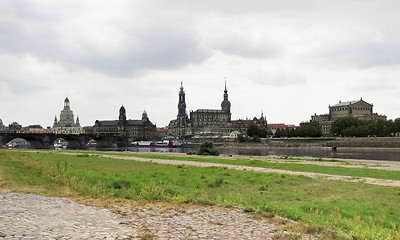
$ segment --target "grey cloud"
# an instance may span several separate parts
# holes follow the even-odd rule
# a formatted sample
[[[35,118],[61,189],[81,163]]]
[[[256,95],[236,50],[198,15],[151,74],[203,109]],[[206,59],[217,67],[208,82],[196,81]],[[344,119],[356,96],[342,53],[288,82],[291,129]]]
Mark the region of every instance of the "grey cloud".
[[[1,82],[5,83],[5,84],[10,91],[15,94],[22,95],[28,94],[32,92],[37,92],[43,90],[43,86],[41,86],[33,81],[27,81],[23,79],[6,77],[0,74]]]
[[[400,47],[392,42],[394,40],[388,40],[383,42],[379,42],[369,39],[360,39],[356,40],[352,39],[352,40],[341,42],[336,42],[325,46],[325,49],[318,50],[318,53],[314,56],[324,62],[353,66],[361,68],[369,68],[379,66],[387,66],[400,64]]]
[[[5,52],[18,53],[30,53],[42,60],[51,60],[69,66],[87,67],[96,71],[101,71],[109,74],[127,76],[148,69],[157,69],[178,68],[188,64],[203,62],[210,54],[209,50],[202,48],[199,38],[195,32],[186,27],[184,22],[177,24],[164,16],[157,16],[157,12],[153,13],[148,12],[142,13],[132,5],[132,16],[119,22],[115,19],[104,19],[96,25],[96,19],[85,22],[86,18],[83,14],[76,13],[72,15],[64,16],[64,11],[71,12],[71,9],[60,9],[53,5],[41,8],[34,4],[26,4],[2,3],[0,6],[12,12],[0,18],[0,50]],[[80,9],[80,11],[90,11],[90,9]],[[116,33],[113,29],[123,29]],[[116,48],[114,52],[108,48]],[[45,12],[51,12],[50,16]]]
[[[243,57],[252,58],[267,58],[276,57],[281,51],[280,46],[273,44],[267,43],[267,40],[257,41],[253,41],[250,39],[246,39],[241,36],[233,37],[228,36],[225,42],[219,43],[215,47],[225,53]]]
[[[326,2],[315,0],[302,1],[294,0],[280,1],[282,0],[267,0],[263,1],[255,0],[211,0],[197,1],[175,0],[170,1],[154,1],[168,8],[172,6],[176,7],[192,9],[196,9],[199,11],[216,12],[226,14],[254,14],[273,13],[277,11],[286,11],[301,10],[313,8],[317,6],[326,6]]]

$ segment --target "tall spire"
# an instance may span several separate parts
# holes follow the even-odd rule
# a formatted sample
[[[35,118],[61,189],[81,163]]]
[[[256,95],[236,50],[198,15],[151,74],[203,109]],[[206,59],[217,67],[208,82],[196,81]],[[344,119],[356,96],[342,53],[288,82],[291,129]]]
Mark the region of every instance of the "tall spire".
[[[222,110],[224,112],[230,114],[230,109],[231,105],[228,99],[228,94],[226,80],[225,78],[225,88],[223,96],[223,100],[221,104]]]
[[[177,129],[176,136],[180,137],[186,135],[186,129],[188,118],[186,111],[185,93],[184,90],[183,86],[183,82],[181,80],[181,85],[179,95],[178,109],[177,122]]]
[[[179,94],[178,111],[178,115],[182,116],[186,115],[186,109],[185,94],[183,86],[183,82],[181,80],[181,85]]]
[[[53,126],[54,129],[58,124],[57,116],[55,115]]]
[[[227,93],[227,85],[226,76],[225,78],[225,88],[224,92]]]

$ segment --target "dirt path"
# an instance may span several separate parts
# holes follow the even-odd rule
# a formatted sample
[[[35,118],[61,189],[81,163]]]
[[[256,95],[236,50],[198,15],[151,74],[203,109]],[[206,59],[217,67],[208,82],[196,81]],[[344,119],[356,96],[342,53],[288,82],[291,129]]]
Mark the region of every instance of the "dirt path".
[[[281,158],[265,156],[257,156],[237,155],[231,156],[221,155],[217,158],[223,159],[227,159],[232,160],[241,159],[258,160],[267,162],[278,163],[286,163],[305,164],[323,166],[334,166],[346,168],[365,168],[381,170],[392,171],[400,171],[400,161],[369,160],[359,159],[333,159],[299,158]],[[190,157],[193,155],[188,155],[180,153],[159,153],[155,152],[150,154],[159,155],[165,155],[181,157]],[[135,154],[149,154],[147,153],[135,152]],[[204,156],[206,158],[208,157]]]

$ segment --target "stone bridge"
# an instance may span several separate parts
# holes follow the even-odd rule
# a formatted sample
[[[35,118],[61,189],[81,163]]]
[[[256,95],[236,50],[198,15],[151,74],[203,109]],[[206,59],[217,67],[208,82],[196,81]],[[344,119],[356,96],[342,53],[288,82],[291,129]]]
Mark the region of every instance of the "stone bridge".
[[[31,144],[31,148],[38,149],[50,149],[54,148],[54,143],[56,139],[62,138],[68,142],[68,148],[73,149],[86,149],[89,147],[87,145],[89,140],[94,139],[96,142],[96,147],[124,147],[128,146],[130,141],[127,137],[117,136],[106,136],[91,134],[81,134],[77,135],[71,134],[64,134],[42,133],[0,133],[0,147],[7,144],[10,141],[16,138],[22,138],[26,140]]]

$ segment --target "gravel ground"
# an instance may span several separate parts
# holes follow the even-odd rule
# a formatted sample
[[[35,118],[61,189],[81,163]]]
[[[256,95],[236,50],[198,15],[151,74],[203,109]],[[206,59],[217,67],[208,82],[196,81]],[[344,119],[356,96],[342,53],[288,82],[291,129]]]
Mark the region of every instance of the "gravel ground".
[[[275,226],[260,220],[256,220],[239,208],[195,207],[170,208],[142,206],[123,207],[119,206],[114,206],[118,213],[114,213],[106,209],[88,206],[76,203],[66,198],[46,197],[28,194],[0,192],[0,239],[275,239],[291,233],[277,230]],[[302,239],[311,239],[307,235]]]

